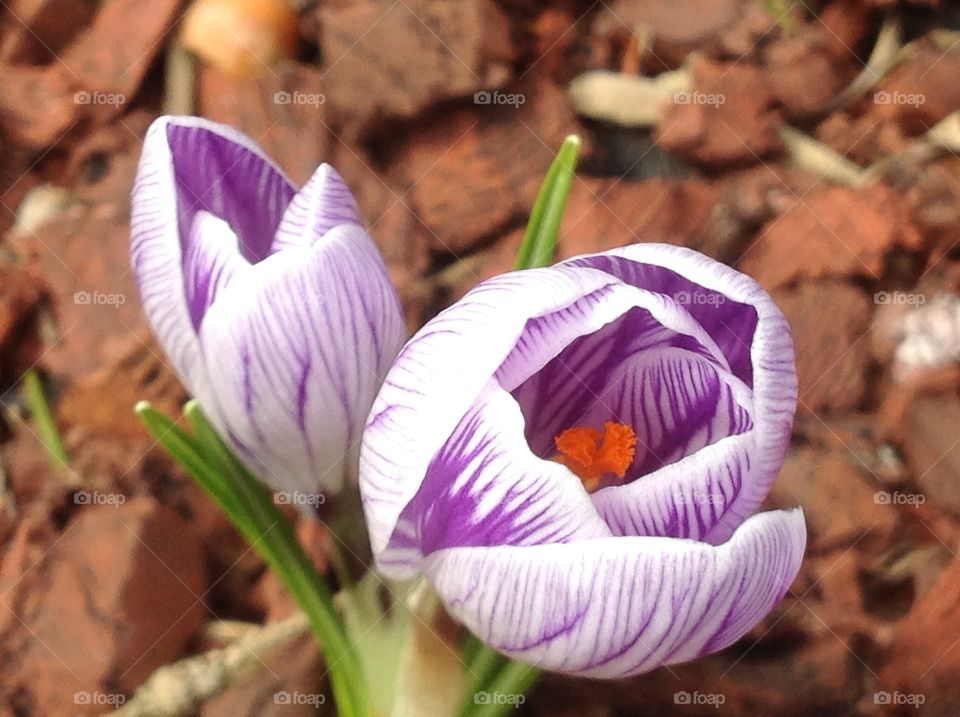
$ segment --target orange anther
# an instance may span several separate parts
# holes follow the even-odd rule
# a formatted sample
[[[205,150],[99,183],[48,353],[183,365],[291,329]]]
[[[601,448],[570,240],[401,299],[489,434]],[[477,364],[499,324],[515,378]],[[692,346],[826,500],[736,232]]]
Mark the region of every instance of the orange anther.
[[[560,454],[557,459],[578,476],[588,491],[596,490],[605,474],[611,474],[622,481],[634,457],[637,440],[633,429],[628,425],[606,421],[603,432],[587,427],[573,427],[562,432],[554,441]]]

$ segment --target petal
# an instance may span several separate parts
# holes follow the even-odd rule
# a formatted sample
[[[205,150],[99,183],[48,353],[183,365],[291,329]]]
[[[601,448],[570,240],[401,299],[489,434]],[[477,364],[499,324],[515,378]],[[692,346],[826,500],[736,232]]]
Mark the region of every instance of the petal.
[[[482,283],[454,305],[426,324],[405,347],[384,382],[368,421],[361,453],[361,485],[370,536],[375,556],[385,551],[402,512],[418,492],[429,465],[494,375],[505,389],[510,391],[580,336],[594,332],[638,306],[679,331],[688,331],[713,348],[703,350],[710,355],[722,355],[709,337],[669,298],[635,289],[600,271],[564,267],[510,273]]]
[[[298,491],[337,490],[345,478],[353,480],[362,426],[381,381],[403,341],[405,329],[398,299],[375,246],[361,227],[347,223],[327,232],[323,240],[308,248],[293,248],[274,254],[228,285],[208,312],[200,330],[205,359],[215,380],[196,396],[218,427],[236,444],[252,469],[279,488]]]
[[[596,333],[578,338],[513,392],[527,417],[527,437],[535,454],[542,456],[552,455],[556,436],[575,425],[600,429],[610,420],[633,426],[638,438],[638,452],[628,475],[632,479],[685,455],[696,447],[703,422],[718,416],[717,425],[709,437],[711,441],[730,435],[723,428],[749,428],[750,389],[730,373],[700,341],[713,345],[681,307],[675,307],[675,314],[634,309]],[[742,386],[740,402],[730,423],[721,417],[721,395],[730,399],[729,382]],[[686,324],[675,319],[686,318]]]
[[[617,678],[642,673],[663,665],[686,661],[725,648],[743,636],[781,600],[800,568],[807,535],[801,510],[760,513],[744,523],[727,543],[716,547],[694,541],[647,537],[611,538],[537,546],[465,547],[442,550],[428,557],[425,571],[451,613],[488,644],[509,656],[548,670],[601,678]]]
[[[491,382],[478,401],[471,407],[440,452],[431,463],[419,491],[404,511],[391,547],[381,558],[380,565],[394,578],[413,576],[422,556],[434,551],[456,546],[531,545],[611,536],[611,532],[595,510],[579,479],[561,464],[533,456],[524,439],[523,416],[515,400],[495,382]]]
[[[754,436],[748,432],[726,438],[706,446],[631,483],[603,488],[592,495],[593,503],[614,534],[633,536],[661,536],[692,539],[715,543],[715,540],[706,540],[726,516],[737,500],[751,470],[751,459],[754,449]]]
[[[358,208],[351,193],[338,173],[329,164],[322,164],[307,183],[294,197],[286,209],[275,236],[271,251],[276,252],[285,248],[310,246],[333,228],[342,224],[361,225]]]
[[[183,268],[184,278],[183,283],[191,319],[197,325],[220,291],[240,272],[250,270],[250,265],[237,250],[237,238],[226,222],[205,211],[199,211],[195,215],[188,242],[184,245]]]
[[[752,392],[738,379],[720,370],[711,362],[695,352],[670,346],[661,346],[641,351],[622,364],[619,371],[609,377],[607,385],[596,394],[596,400],[580,415],[568,415],[565,426],[581,425],[598,429],[611,420],[633,426],[638,440],[635,457],[627,476],[642,476],[634,482],[645,482],[650,473],[675,462],[729,436],[749,431],[753,426],[748,407],[752,405]]]
[[[197,250],[191,241],[207,234],[199,227],[213,227],[204,217],[196,227],[196,218],[201,211],[226,222],[234,235],[231,246],[246,242],[259,250],[268,243],[295,189],[248,138],[231,129],[196,117],[161,117],[152,124],[146,136],[132,195],[131,234],[132,263],[145,312],[181,379],[191,391],[208,380],[202,358],[197,332],[200,317],[194,295],[188,296],[184,262],[190,263],[193,282],[199,279],[198,271],[224,265],[224,256],[214,260],[210,253],[218,255],[224,248],[214,243]],[[212,228],[212,235],[225,239],[223,228]],[[198,262],[197,253],[208,257]],[[214,286],[205,293],[215,294]]]
[[[792,337],[787,322],[768,294],[754,281],[742,273],[691,250],[667,245],[636,244],[601,254],[579,257],[564,264],[602,269],[630,284],[685,300],[685,306],[702,327],[714,338],[728,360],[732,371],[753,389],[752,415],[754,426],[749,438],[734,442],[746,455],[735,451],[725,454],[724,464],[710,472],[671,474],[686,483],[679,488],[685,495],[700,494],[721,484],[727,486],[712,507],[723,504],[723,509],[711,518],[701,539],[714,543],[725,541],[744,519],[755,512],[774,480],[787,453],[797,399],[797,385]],[[635,517],[634,524],[652,523],[653,515]],[[669,507],[661,499],[654,508],[661,512]],[[708,512],[702,512],[698,518],[708,520]],[[641,491],[626,487],[611,490]],[[718,476],[725,473],[727,477],[718,483]]]
[[[225,220],[238,236],[241,253],[253,263],[267,257],[282,216],[296,192],[295,188],[279,168],[247,137],[228,127],[196,118],[179,118],[167,122],[165,126],[171,159],[181,235],[185,235],[196,211],[205,210]]]

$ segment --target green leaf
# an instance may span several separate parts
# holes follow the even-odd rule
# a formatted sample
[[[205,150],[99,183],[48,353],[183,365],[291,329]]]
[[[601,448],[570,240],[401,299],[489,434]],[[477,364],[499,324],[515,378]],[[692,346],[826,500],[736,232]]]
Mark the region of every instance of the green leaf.
[[[42,443],[49,454],[56,468],[69,468],[69,458],[54,420],[44,392],[41,380],[36,369],[32,368],[24,375],[24,391],[28,407],[39,432]]]
[[[571,134],[566,139],[548,171],[533,208],[515,264],[515,269],[527,269],[547,266],[553,261],[559,236],[559,231],[574,175],[581,145],[580,137]]]
[[[464,695],[459,714],[464,717],[473,713],[475,709],[477,695],[484,693],[491,682],[505,667],[509,661],[506,657],[489,647],[475,636],[470,634],[463,649],[462,658],[464,662],[469,680],[469,686]]]
[[[308,617],[313,631],[324,651],[338,713],[344,717],[369,717],[370,712],[367,688],[358,658],[346,635],[343,624],[335,608],[333,594],[298,542],[293,527],[273,502],[273,494],[253,475],[220,438],[194,402],[187,403],[184,412],[195,433],[192,437],[144,401],[135,409],[150,432],[193,477],[224,511],[252,546],[277,573]]]
[[[227,514],[246,538],[254,534],[255,526],[249,521],[245,521],[242,507],[219,472],[203,454],[196,440],[179,428],[174,421],[157,410],[146,401],[140,401],[135,408],[136,413],[157,442],[190,473],[201,487]]]
[[[542,673],[537,668],[515,661],[508,661],[502,670],[488,683],[484,689],[475,693],[473,702],[461,717],[500,717],[514,713],[517,707],[524,703],[526,694]]]

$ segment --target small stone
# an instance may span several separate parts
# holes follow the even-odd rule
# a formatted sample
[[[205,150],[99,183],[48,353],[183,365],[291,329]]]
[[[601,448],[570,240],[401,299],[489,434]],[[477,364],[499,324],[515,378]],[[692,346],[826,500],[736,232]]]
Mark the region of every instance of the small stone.
[[[960,424],[960,401],[953,395],[917,397],[907,411],[904,433],[904,450],[919,491],[931,504],[956,516],[960,515],[960,445],[957,441],[957,428]]]
[[[207,582],[197,536],[177,514],[146,497],[126,499],[120,494],[107,494],[113,501],[81,510],[43,557],[31,590],[16,607],[23,628],[4,635],[4,653],[15,655],[2,688],[15,692],[32,705],[35,714],[99,714],[109,699],[114,705],[160,666],[179,658],[207,615],[203,600]]]
[[[709,165],[754,164],[781,147],[778,131],[784,120],[775,105],[775,99],[761,69],[746,62],[720,63],[701,58],[693,66],[694,90],[677,94],[665,107],[656,132],[656,141],[662,148],[694,161]]]
[[[863,542],[868,533],[883,543],[891,535],[897,524],[897,516],[881,486],[872,486],[852,461],[848,452],[836,449],[825,450],[811,447],[794,449],[790,452],[772,489],[768,500],[771,507],[783,509],[799,505],[803,508],[809,531],[808,547],[811,552],[821,553]],[[845,506],[841,512],[834,509],[839,505]]]
[[[409,118],[440,102],[500,88],[509,78],[515,54],[507,19],[492,0],[467,0],[451,3],[440,0],[410,0],[398,3],[391,0],[360,0],[348,3],[324,3],[321,9],[322,28],[320,42],[324,57],[323,73],[330,101],[331,119],[351,136],[363,134],[381,119]]]
[[[755,278],[769,290],[786,286],[802,278],[859,277],[875,280],[880,278],[886,253],[897,246],[913,249],[919,248],[920,236],[910,222],[906,205],[899,195],[881,185],[877,185],[864,192],[833,186],[819,187],[792,202],[785,212],[765,225],[740,264],[741,269]]]

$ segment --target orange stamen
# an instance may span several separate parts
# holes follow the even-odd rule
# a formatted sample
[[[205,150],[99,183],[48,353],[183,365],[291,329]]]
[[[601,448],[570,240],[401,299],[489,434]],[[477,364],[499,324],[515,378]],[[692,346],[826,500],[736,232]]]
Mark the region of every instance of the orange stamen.
[[[637,440],[633,429],[628,425],[606,421],[603,432],[587,427],[574,427],[566,430],[556,437],[555,442],[560,455],[556,458],[579,477],[588,491],[592,491],[599,487],[601,480],[605,474],[612,474],[618,479],[623,479],[634,457]]]

